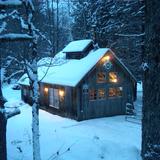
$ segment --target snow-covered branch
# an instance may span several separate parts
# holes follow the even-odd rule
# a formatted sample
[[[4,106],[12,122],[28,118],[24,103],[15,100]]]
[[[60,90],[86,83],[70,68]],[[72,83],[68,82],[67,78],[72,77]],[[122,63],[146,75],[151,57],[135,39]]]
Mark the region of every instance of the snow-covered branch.
[[[42,33],[42,32],[34,27],[34,29],[38,35],[39,34],[44,40],[46,40],[50,46],[54,46],[53,45],[49,39],[43,34]]]
[[[24,70],[20,70],[18,71],[13,73],[8,77],[4,78],[3,81],[7,81],[11,79],[18,74],[22,73],[20,74],[24,73]]]
[[[20,110],[17,108],[12,111],[6,112],[6,119],[8,119],[16,115],[20,114]]]
[[[115,35],[125,37],[140,37],[145,35],[145,33],[137,34],[119,34],[115,33]]]
[[[1,33],[5,30],[7,23],[6,22],[2,22],[2,25],[0,27],[0,33]]]
[[[0,1],[0,6],[17,6],[22,5],[22,0],[7,0],[3,1]]]
[[[6,61],[7,59],[7,63],[5,63],[5,67],[11,66],[9,65],[13,62],[15,62],[19,64],[24,64],[24,62],[23,61],[19,61],[16,57],[8,56],[7,55]]]
[[[33,39],[33,37],[27,34],[21,34],[13,33],[10,33],[6,34],[0,35],[0,39],[1,43],[3,40],[3,42],[8,41],[15,41],[22,40],[20,41],[24,40],[27,41],[25,40],[29,40]]]
[[[9,17],[12,17],[13,19],[18,17],[18,13],[19,14],[17,10],[13,10],[12,12],[8,13],[1,13],[0,20],[3,20]]]

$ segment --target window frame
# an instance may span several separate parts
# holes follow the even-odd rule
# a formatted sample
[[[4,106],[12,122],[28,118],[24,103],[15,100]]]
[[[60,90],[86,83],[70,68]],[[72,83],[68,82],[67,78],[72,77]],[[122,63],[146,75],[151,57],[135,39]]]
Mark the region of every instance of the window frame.
[[[108,92],[107,97],[110,98],[119,98],[123,97],[123,87],[121,86],[113,86],[108,88]],[[110,96],[110,89],[114,89],[115,93],[115,95],[114,96]],[[120,90],[120,88],[121,88],[121,89]],[[118,93],[118,94],[117,95],[117,93]],[[119,93],[120,93],[120,94],[119,95]]]
[[[97,71],[96,78],[96,82],[99,83],[106,83],[107,81],[107,76],[106,72],[102,71],[98,72]],[[103,74],[104,75],[104,79],[102,80],[100,80],[99,75],[99,74]]]
[[[119,79],[119,77],[118,72],[114,71],[110,71],[109,73],[108,71],[108,82],[114,84],[118,83]],[[110,80],[110,73],[115,73],[117,81],[118,82],[114,82]]]
[[[98,98],[97,89],[89,89],[89,101],[94,101],[98,100]],[[93,90],[93,94],[92,92]],[[92,93],[92,94],[91,95],[91,93]],[[92,97],[94,98],[91,98]]]
[[[106,100],[106,89],[105,88],[100,88],[97,90],[97,94],[98,95],[97,98],[98,100]],[[101,95],[101,98],[100,98],[100,90],[103,90],[104,91],[103,94]],[[103,95],[103,96],[102,95]]]

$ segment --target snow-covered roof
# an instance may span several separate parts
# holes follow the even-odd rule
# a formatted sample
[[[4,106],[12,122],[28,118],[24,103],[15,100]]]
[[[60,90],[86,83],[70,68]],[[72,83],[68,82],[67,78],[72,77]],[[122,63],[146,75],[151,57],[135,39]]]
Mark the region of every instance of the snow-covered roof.
[[[62,52],[83,52],[88,46],[88,45],[92,43],[92,40],[88,39],[84,40],[79,40],[70,42],[63,50]]]
[[[83,58],[78,60],[76,59],[70,59],[68,60],[63,58],[63,54],[65,53],[60,53],[54,58],[44,59],[39,62],[39,65],[42,65],[44,61],[48,61],[47,66],[42,66],[38,68],[38,77],[41,82],[52,84],[62,85],[74,87],[78,84],[81,80],[95,65],[105,54],[110,49],[106,48],[100,48],[102,49],[98,49],[95,51],[91,51],[87,56]],[[29,85],[29,80],[26,74],[22,76],[22,77],[19,81],[20,84],[25,85]],[[62,59],[58,61],[58,60],[59,55]],[[59,63],[55,63],[53,62],[58,62]]]

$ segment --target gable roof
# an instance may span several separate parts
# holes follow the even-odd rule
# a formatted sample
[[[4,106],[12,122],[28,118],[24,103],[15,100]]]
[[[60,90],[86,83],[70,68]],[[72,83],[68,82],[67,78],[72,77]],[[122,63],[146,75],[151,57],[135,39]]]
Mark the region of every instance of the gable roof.
[[[70,42],[70,43],[61,51],[65,53],[70,52],[83,52],[93,41],[89,39],[84,39],[86,40],[79,40]]]
[[[49,59],[50,63],[52,60],[52,64],[48,67],[49,66],[42,66],[38,68],[38,79],[45,83],[60,85],[75,87],[81,80],[95,65],[109,50],[108,48],[100,48],[102,49],[98,49],[95,51],[91,51],[87,56],[83,58],[78,60],[77,59],[73,59],[58,61],[61,63],[55,64],[57,63],[53,63],[57,61],[56,58],[49,58],[50,60]],[[22,77],[19,81],[20,84],[25,85],[29,85],[29,80],[26,74],[22,76]],[[58,54],[62,54],[64,53],[60,53]]]
[[[39,61],[38,66],[38,78],[40,82],[51,84],[68,86],[75,87],[84,77],[99,61],[107,52],[113,56],[115,60],[115,61],[131,78],[134,82],[136,82],[136,78],[134,76],[130,71],[118,57],[108,48],[102,48],[95,50],[91,50],[88,55],[81,59],[67,59],[65,58],[65,54],[68,50],[68,52],[72,52],[76,51],[79,52],[83,50],[91,43],[92,43],[92,40],[78,40],[80,41],[76,41],[72,42],[68,45],[59,53],[53,58],[49,57],[44,58]],[[19,81],[20,84],[25,85],[29,85],[29,79],[26,74],[24,74]]]

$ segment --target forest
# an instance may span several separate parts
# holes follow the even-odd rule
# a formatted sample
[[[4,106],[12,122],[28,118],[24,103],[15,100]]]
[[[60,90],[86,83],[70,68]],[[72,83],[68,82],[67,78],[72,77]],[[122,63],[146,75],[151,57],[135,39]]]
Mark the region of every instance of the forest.
[[[72,159],[77,158],[82,159],[89,158],[96,159],[97,154],[99,159],[107,159],[108,154],[110,159],[125,160],[132,159],[136,157],[140,160],[160,160],[160,134],[159,130],[160,116],[160,35],[160,26],[159,22],[160,18],[160,1],[156,0],[59,0],[0,0],[0,97],[0,159],[5,160],[9,160],[14,159],[21,160],[34,159],[32,160]],[[47,65],[47,73],[54,60],[60,62],[56,57],[67,45],[71,41],[92,39],[94,43],[94,48],[110,48],[116,55],[119,59],[120,63],[123,63],[134,76],[137,82],[143,84],[141,93],[137,91],[138,97],[140,93],[142,106],[142,118],[138,127],[125,121],[123,116],[108,117],[104,119],[88,121],[77,129],[75,128],[66,132],[63,128],[69,128],[79,126],[79,122],[75,122],[69,119],[62,119],[59,117],[50,117],[49,113],[44,113],[40,108],[39,101],[40,89],[38,73],[38,68],[44,65],[39,64],[40,60],[46,57],[54,58]],[[19,79],[26,73],[29,80],[29,86],[32,97],[32,104],[28,105],[21,101],[22,92],[20,92],[21,87],[18,83]],[[20,141],[19,137],[12,139],[12,131],[16,136],[16,131],[21,131],[15,126],[22,120],[23,124],[28,122],[24,136]],[[53,135],[47,136],[54,139],[54,147],[49,143],[48,151],[42,151],[44,145],[50,139],[45,138],[48,129],[57,135],[53,138]],[[127,129],[135,134],[128,138],[134,138],[132,143],[127,139],[121,139],[118,134],[122,136],[123,131],[127,137]],[[108,121],[108,125],[111,130],[108,137],[104,134],[107,126],[105,120]],[[59,130],[60,141],[60,146],[56,140]],[[86,129],[87,137],[83,137],[79,132],[85,132]],[[125,155],[114,156],[123,150]],[[92,150],[96,154],[90,157],[88,154]],[[67,136],[72,137],[74,141],[66,140]],[[51,122],[55,125],[54,131],[50,130],[52,127]],[[33,117],[30,120],[26,115],[28,114]],[[127,152],[127,148],[123,148],[127,143],[129,147]],[[80,147],[80,151],[86,154],[76,152]],[[92,127],[96,129],[92,134]],[[11,153],[12,148],[16,154]],[[63,123],[58,125],[58,120]],[[26,110],[26,104],[30,111]],[[50,122],[45,120],[50,118]],[[120,125],[116,121],[122,122]],[[88,146],[84,147],[88,141]],[[45,72],[42,79],[46,76]],[[16,120],[17,116],[21,119]],[[120,128],[121,134],[117,129]],[[76,143],[80,144],[77,148]],[[116,126],[114,129],[112,123]],[[93,137],[91,140],[89,134]],[[119,147],[115,150],[117,144]],[[102,128],[97,127],[99,124]],[[93,126],[94,122],[97,126]],[[25,152],[28,148],[28,153]]]
[[[34,3],[36,13],[34,13],[34,23],[38,37],[38,43],[37,47],[40,58],[48,56],[53,56],[64,48],[65,45],[69,42],[73,40],[84,39],[92,39],[96,36],[96,40],[100,47],[107,47],[112,49],[129,68],[134,74],[138,80],[142,80],[141,69],[140,67],[142,59],[142,53],[144,49],[144,1],[135,0],[133,1],[110,1],[106,2],[105,0],[95,1],[93,0],[89,1],[80,1],[60,0],[62,1],[47,0],[43,1],[35,0]],[[19,54],[20,51],[23,55],[29,52],[27,46],[28,44],[17,42],[12,43],[8,42],[0,48],[1,50],[3,62],[5,63],[3,68],[5,68],[8,67],[7,71],[4,81],[10,81],[10,79],[16,77],[16,78],[24,73],[24,68],[19,64],[12,62],[14,65],[10,67],[7,66],[6,61],[11,61],[10,57],[7,57],[9,52],[13,56],[18,57],[18,60],[21,61]],[[23,9],[18,9],[20,10],[12,12],[11,16],[6,18],[9,22],[7,30],[11,32],[22,32],[22,33],[26,31],[26,27],[23,23],[22,19],[18,17],[18,15],[25,16],[25,13]],[[16,68],[17,73],[11,74]]]

